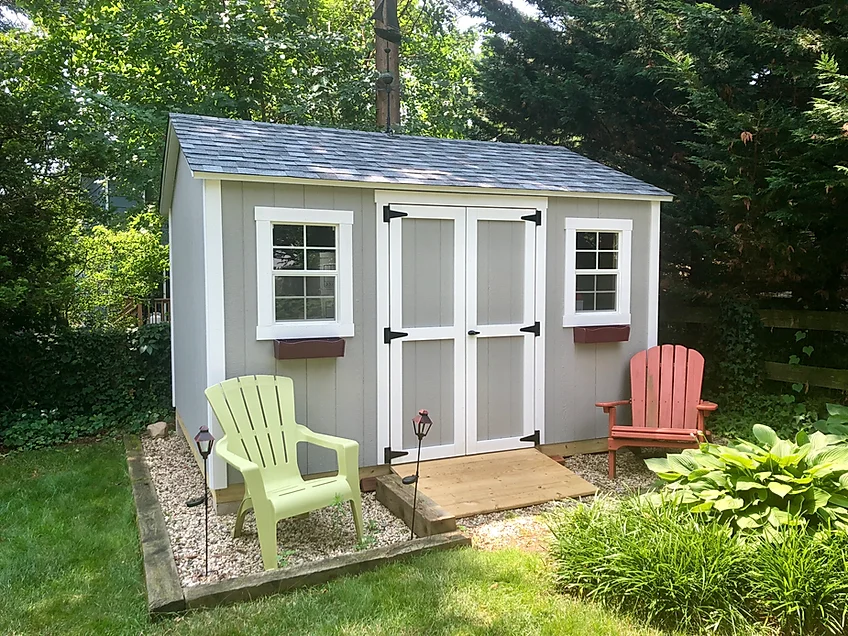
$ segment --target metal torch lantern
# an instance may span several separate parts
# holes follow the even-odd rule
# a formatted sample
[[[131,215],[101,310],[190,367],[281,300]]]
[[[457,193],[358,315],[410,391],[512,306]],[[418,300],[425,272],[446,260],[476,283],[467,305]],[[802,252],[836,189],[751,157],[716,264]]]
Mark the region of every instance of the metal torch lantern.
[[[204,519],[205,568],[205,576],[208,576],[208,470],[208,458],[211,453],[215,439],[206,425],[202,425],[194,439],[199,453],[203,460],[203,468],[204,490],[202,500],[205,512]]]
[[[429,432],[433,423],[426,409],[422,409],[412,421],[413,431],[418,440],[418,448],[415,474],[403,478],[401,482],[407,485],[415,483],[413,502],[413,510],[410,531],[410,540],[414,538],[414,527],[417,510],[417,498],[419,475],[422,442],[424,438]]]

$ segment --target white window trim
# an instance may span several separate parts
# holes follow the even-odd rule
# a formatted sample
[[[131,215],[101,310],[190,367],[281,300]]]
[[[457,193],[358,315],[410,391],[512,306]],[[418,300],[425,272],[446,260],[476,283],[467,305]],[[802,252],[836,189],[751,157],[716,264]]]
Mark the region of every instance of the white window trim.
[[[292,338],[354,337],[353,310],[352,232],[354,211],[256,206],[255,210],[256,236],[258,321],[256,339],[261,340],[286,339]],[[272,239],[272,227],[273,223],[291,223],[311,225],[333,225],[337,227],[337,272],[336,321],[306,321],[276,322],[274,311]]]
[[[565,262],[563,327],[603,326],[608,325],[629,325],[631,321],[631,287],[632,283],[631,264],[632,234],[633,221],[629,219],[565,218]],[[618,287],[616,297],[616,311],[597,311],[577,312],[575,308],[576,284],[576,235],[577,231],[615,231],[620,233],[618,268]]]

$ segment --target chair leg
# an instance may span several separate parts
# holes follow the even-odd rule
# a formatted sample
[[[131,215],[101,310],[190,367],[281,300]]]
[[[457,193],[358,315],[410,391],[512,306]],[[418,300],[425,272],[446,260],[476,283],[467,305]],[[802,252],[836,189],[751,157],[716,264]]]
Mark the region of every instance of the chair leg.
[[[353,515],[357,538],[357,540],[361,540],[363,535],[362,505],[359,493],[356,493],[350,502],[352,515]]]
[[[263,564],[265,570],[272,570],[278,568],[277,557],[277,547],[276,524],[273,514],[267,515],[257,515],[256,520],[258,534]]]
[[[245,497],[241,503],[237,513],[233,534],[234,538],[241,536],[243,532],[243,523],[247,512],[252,509],[252,501],[249,497]]]
[[[609,479],[615,479],[616,471],[615,461],[616,459],[616,451],[612,449],[608,450]]]

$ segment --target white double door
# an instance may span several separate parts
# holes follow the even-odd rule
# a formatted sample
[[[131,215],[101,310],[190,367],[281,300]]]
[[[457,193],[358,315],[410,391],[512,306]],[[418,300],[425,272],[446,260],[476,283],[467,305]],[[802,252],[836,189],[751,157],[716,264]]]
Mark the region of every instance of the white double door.
[[[423,443],[422,459],[428,459],[533,446],[520,438],[533,435],[535,427],[535,365],[538,328],[535,297],[537,224],[533,220],[535,209],[466,207],[423,205],[392,205],[389,233],[389,302],[390,326],[385,335],[390,347],[389,377],[390,449],[409,453],[394,462],[414,461],[417,442],[410,421],[419,409],[428,409],[434,425]]]

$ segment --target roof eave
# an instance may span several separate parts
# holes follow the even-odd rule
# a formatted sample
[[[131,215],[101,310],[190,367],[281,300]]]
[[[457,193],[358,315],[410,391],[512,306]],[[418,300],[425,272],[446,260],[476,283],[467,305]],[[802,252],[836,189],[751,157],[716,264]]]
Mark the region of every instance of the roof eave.
[[[504,194],[531,196],[551,196],[566,197],[671,202],[675,198],[672,194],[662,191],[655,194],[618,193],[604,192],[555,190],[487,187],[463,186],[455,186],[372,181],[338,180],[315,178],[291,177],[192,170],[192,174],[195,178],[234,181],[284,183],[296,185],[313,185],[380,189],[385,190],[419,190],[457,193]]]

